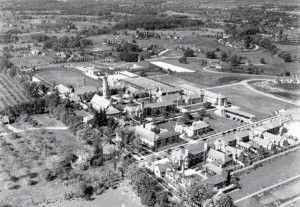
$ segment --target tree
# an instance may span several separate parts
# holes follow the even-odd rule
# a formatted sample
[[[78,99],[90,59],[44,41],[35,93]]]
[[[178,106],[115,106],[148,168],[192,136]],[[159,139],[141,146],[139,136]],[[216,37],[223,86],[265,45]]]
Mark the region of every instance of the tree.
[[[223,51],[222,50],[220,60],[223,61],[227,61],[228,57],[227,53]]]
[[[92,196],[94,192],[94,188],[91,186],[84,183],[82,183],[79,188],[82,196],[87,200],[90,200],[91,195]]]
[[[187,57],[193,57],[194,55],[194,50],[188,48],[188,50],[187,48],[184,52],[184,56]]]
[[[292,58],[290,54],[284,54],[283,56],[283,60],[286,62],[292,62]]]
[[[206,58],[213,59],[217,58],[216,57],[216,55],[214,51],[207,51],[205,54]]]
[[[235,207],[235,205],[234,204],[231,196],[227,194],[223,194],[222,192],[222,194],[214,196],[212,200],[211,198],[211,202],[206,206],[219,207]]]
[[[187,199],[189,203],[192,207],[202,207],[203,202],[207,200],[212,198],[216,193],[213,189],[213,185],[209,183],[204,183],[200,181],[196,181],[191,184],[191,185],[187,190]]]
[[[184,112],[182,115],[181,119],[183,123],[190,123],[191,119],[191,114],[188,112]]]
[[[266,64],[266,62],[264,58],[261,58],[260,61],[261,64]]]
[[[187,64],[188,63],[187,60],[186,56],[181,57],[179,59],[179,63],[182,63]]]
[[[235,55],[234,55],[230,57],[231,66],[237,66],[241,64],[241,61],[242,57]]]

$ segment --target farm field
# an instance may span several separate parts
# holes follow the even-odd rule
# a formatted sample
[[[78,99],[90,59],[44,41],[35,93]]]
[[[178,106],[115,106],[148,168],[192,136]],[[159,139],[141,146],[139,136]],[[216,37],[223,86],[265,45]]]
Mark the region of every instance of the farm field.
[[[198,87],[202,88],[205,86],[190,83],[190,82],[184,80],[176,77],[175,76],[167,75],[159,75],[161,76],[147,77],[150,79],[154,80],[170,85],[175,86],[173,87],[179,86],[183,84],[188,84]]]
[[[6,75],[2,74],[0,74],[0,110],[2,110],[7,106],[13,106],[13,105],[28,101],[28,97],[25,94],[23,90],[21,85],[15,80]]]
[[[240,107],[242,111],[243,110],[254,115],[259,119],[263,119],[269,117],[272,113],[273,111],[285,108],[285,107],[289,107],[290,105],[284,102],[267,97],[259,94],[255,92],[248,89],[242,85],[234,85],[232,86],[226,86],[208,90],[216,93],[220,93],[228,97],[228,101],[233,105]]]
[[[36,77],[41,79],[46,82],[52,85],[55,83],[55,84],[59,84],[70,85],[74,87],[80,86],[84,86],[84,78],[86,81],[86,85],[94,86],[98,86],[101,84],[101,80],[96,80],[83,75],[79,70],[78,73],[75,69],[73,70],[55,70],[43,71],[36,74]]]
[[[13,58],[9,60],[14,64],[14,65],[18,67],[25,66],[34,66],[50,64],[54,59],[50,57],[46,56],[38,55],[34,55],[36,56],[31,56],[24,58]]]
[[[242,185],[242,189],[229,194],[233,197],[233,200],[236,200],[245,196],[249,193],[249,194],[253,193],[262,188],[270,186],[279,182],[279,180],[284,180],[289,178],[295,176],[300,173],[300,167],[299,162],[300,154],[300,150],[297,150],[287,155],[279,158],[278,158],[272,162],[264,164],[264,166],[259,168],[253,171],[248,174],[240,176],[240,184]]]

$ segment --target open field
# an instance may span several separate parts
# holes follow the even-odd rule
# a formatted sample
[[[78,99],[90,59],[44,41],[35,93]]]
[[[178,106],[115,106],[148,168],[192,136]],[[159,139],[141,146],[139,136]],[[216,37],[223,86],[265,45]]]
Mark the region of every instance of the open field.
[[[277,43],[275,45],[280,49],[289,53],[290,53],[293,57],[294,55],[299,56],[300,52],[300,46],[299,44],[297,45],[281,44]]]
[[[230,194],[234,200],[236,200],[245,196],[249,193],[250,194],[255,192],[264,187],[267,187],[279,182],[279,180],[284,180],[289,178],[295,176],[300,173],[300,167],[299,162],[300,154],[300,150],[297,150],[287,155],[279,158],[278,158],[272,162],[268,163],[252,172],[248,174],[244,175],[240,177],[240,184],[242,185],[242,189],[238,191],[235,191]]]
[[[300,84],[290,83],[278,84],[273,82],[265,81],[250,81],[249,84],[257,90],[260,91],[271,94],[278,97],[283,98],[284,98],[296,101],[300,100]]]
[[[233,105],[240,107],[242,111],[243,110],[246,111],[254,115],[259,119],[267,118],[271,115],[273,111],[277,110],[282,109],[288,106],[287,103],[270,98],[256,93],[256,92],[252,91],[241,85],[233,85],[235,86],[230,86],[226,87],[226,86],[214,89],[210,89],[208,90],[216,93],[220,93],[228,97],[228,101]]]
[[[12,106],[23,102],[28,101],[28,97],[25,94],[23,90],[21,85],[15,80],[6,75],[0,74],[0,110],[2,110],[7,106]]]
[[[33,66],[42,65],[51,64],[49,63],[53,62],[53,58],[47,56],[35,55],[34,56],[30,56],[25,58],[14,58],[10,59],[11,62],[18,67],[25,66]]]
[[[84,80],[85,78],[86,85],[94,86],[98,86],[101,84],[101,80],[96,80],[85,76],[82,74],[81,76],[81,72],[75,72],[75,68],[74,71],[70,70],[56,70],[44,71],[40,72],[35,76],[47,82],[52,85],[55,83],[56,84],[72,85],[74,87],[80,86],[84,86]]]

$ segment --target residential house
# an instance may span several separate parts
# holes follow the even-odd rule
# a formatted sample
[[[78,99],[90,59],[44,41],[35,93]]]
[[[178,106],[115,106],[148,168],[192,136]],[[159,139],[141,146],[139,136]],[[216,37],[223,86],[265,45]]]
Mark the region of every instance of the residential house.
[[[222,151],[223,152],[225,151],[225,147],[228,146],[235,147],[237,143],[237,138],[233,135],[226,135],[226,136],[218,138],[218,139],[214,141],[215,149],[218,150]]]
[[[219,162],[220,160],[221,165],[219,165],[219,167],[223,167],[222,168],[230,165],[233,164],[233,159],[224,153],[216,150],[212,148],[208,151],[207,157],[207,161],[209,162],[213,162],[215,161]]]
[[[252,142],[247,142],[249,143],[241,141],[237,143],[237,146],[242,149],[244,150],[248,150],[246,151],[250,150],[251,146],[252,146],[251,143]]]
[[[140,117],[141,113],[142,115],[142,110],[140,105],[136,105],[138,106],[127,106],[125,107],[123,112],[127,114],[127,116],[132,117]]]
[[[9,124],[10,122],[10,121],[8,116],[1,116],[1,122],[4,124]]]
[[[79,117],[81,117],[83,122],[86,123],[94,118],[94,115],[87,112],[83,110],[75,110],[74,113]]]
[[[224,187],[225,185],[226,187],[227,181],[227,176],[225,172],[223,175],[218,175],[214,176],[202,181],[202,182],[206,182],[212,184],[215,188],[219,189]]]
[[[281,120],[277,119],[278,120],[274,120],[266,124],[261,124],[263,125],[254,128],[254,133],[256,133],[260,138],[262,134],[262,133],[267,132],[273,134],[279,134],[280,130],[281,126],[282,128],[282,124]]]
[[[192,166],[205,161],[206,159],[206,155],[208,150],[208,146],[207,143],[199,142],[196,143],[187,145],[183,147],[179,148],[176,149],[171,152],[171,157],[169,158],[173,161],[171,162],[178,163],[179,167],[184,167],[184,169],[187,169],[191,167]]]
[[[168,166],[166,165],[168,164],[159,164],[155,166],[154,169],[154,174],[158,177],[162,178],[165,177],[166,173],[166,170]]]
[[[243,150],[240,149],[235,147],[227,146],[225,148],[225,154],[231,157],[235,160],[239,159],[238,158],[241,154],[242,152],[243,154]]]
[[[65,97],[72,93],[72,89],[62,84],[60,84],[54,87],[58,90],[58,92],[61,97]]]
[[[272,150],[276,147],[275,146],[272,141],[271,141],[267,139],[263,139],[259,137],[255,137],[254,139],[253,137],[252,143],[255,145],[260,146],[264,148],[270,150]]]
[[[191,126],[187,126],[182,124],[182,125],[176,123],[175,130],[176,131],[180,133],[184,133],[188,136],[190,137],[200,135],[202,135],[208,132],[209,132],[210,128],[209,124],[203,121],[195,121],[197,122],[193,122]]]

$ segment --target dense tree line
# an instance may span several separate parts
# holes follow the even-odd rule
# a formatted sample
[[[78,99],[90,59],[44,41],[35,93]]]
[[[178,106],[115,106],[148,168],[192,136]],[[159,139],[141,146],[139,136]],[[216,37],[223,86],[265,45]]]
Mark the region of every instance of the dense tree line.
[[[139,16],[129,19],[125,20],[122,22],[116,24],[113,28],[118,30],[123,29],[128,29],[135,30],[139,28],[142,28],[146,30],[167,29],[169,29],[181,27],[195,27],[204,25],[204,23],[200,20],[194,20],[185,18],[163,17],[143,16]]]
[[[61,51],[61,49],[70,48],[80,48],[78,47],[84,48],[92,45],[92,41],[81,36],[75,36],[67,37],[69,36],[59,37],[54,36],[44,42],[43,50],[44,49],[51,49],[55,51]]]

